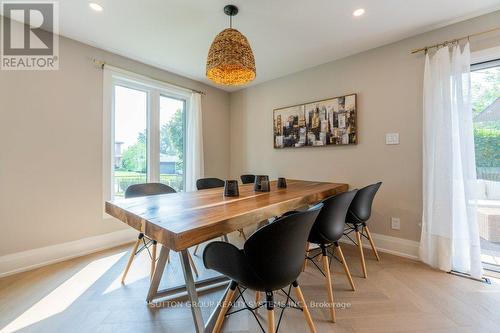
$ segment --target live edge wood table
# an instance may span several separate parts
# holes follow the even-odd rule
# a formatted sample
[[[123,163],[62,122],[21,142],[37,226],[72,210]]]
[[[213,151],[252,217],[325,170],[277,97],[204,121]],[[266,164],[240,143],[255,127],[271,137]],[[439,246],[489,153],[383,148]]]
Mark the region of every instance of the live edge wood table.
[[[218,276],[207,279],[194,281],[189,261],[188,248],[262,221],[308,204],[312,204],[332,195],[348,190],[347,184],[294,180],[287,180],[288,188],[278,189],[275,181],[271,182],[271,192],[253,192],[253,184],[240,185],[239,197],[223,197],[223,188],[210,189],[194,192],[187,192],[116,200],[106,202],[106,212],[116,218],[143,233],[149,237],[158,241],[162,246],[160,254],[146,300],[150,302],[156,299],[170,296],[177,298],[188,296],[191,306],[196,332],[211,332],[220,309],[220,301],[205,325],[198,300],[198,291],[224,286],[229,281],[223,276]],[[158,290],[170,250],[179,252],[185,281],[185,285],[173,287],[163,290]]]

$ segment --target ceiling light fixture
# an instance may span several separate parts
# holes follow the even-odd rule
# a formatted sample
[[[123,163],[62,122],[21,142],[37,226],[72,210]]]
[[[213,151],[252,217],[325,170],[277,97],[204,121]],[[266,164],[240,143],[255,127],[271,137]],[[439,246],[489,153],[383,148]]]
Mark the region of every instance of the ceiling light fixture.
[[[89,6],[90,8],[95,11],[101,12],[103,11],[103,7],[97,3],[91,2],[90,1]]]
[[[365,9],[361,8],[358,9],[357,9],[353,12],[353,16],[358,17],[363,15],[364,13],[365,15]]]
[[[215,83],[227,85],[241,85],[249,82],[255,79],[256,73],[255,61],[253,53],[247,38],[237,30],[232,28],[232,17],[238,13],[238,8],[233,5],[228,5],[224,7],[224,13],[230,17],[230,28],[225,29],[216,36],[210,47],[206,65],[206,77]]]

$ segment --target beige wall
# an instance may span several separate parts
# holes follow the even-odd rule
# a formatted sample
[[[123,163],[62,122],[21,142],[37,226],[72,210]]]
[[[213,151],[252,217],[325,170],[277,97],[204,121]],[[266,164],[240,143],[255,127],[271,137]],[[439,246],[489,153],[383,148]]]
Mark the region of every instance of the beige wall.
[[[378,181],[384,183],[376,200],[371,224],[373,232],[414,240],[419,240],[422,203],[422,160],[421,155],[423,54],[409,55],[411,49],[497,27],[500,20],[500,12],[494,13],[401,41],[242,90],[231,95],[231,155],[230,171],[232,178],[246,172],[293,178],[343,182],[349,183],[354,188]],[[350,93],[358,93],[358,103],[359,144],[355,146],[273,150],[272,112],[274,108],[323,99]],[[475,38],[471,46],[475,50],[500,45],[500,36]],[[400,145],[392,146],[385,145],[385,133],[400,132]],[[390,216],[401,218],[401,231],[390,230]]]
[[[0,243],[0,255],[56,244],[114,231],[125,227],[121,223],[111,220],[103,220],[102,205],[102,70],[93,65],[90,58],[94,57],[144,75],[206,91],[202,99],[206,174],[223,178],[227,176],[229,165],[229,93],[205,85],[62,37],[60,43],[60,70],[47,72],[31,71],[0,71],[0,219],[2,239]]]
[[[408,51],[413,48],[497,26],[500,21],[500,12],[488,15],[314,68],[231,94],[179,76],[64,38],[60,42],[60,70],[51,72],[0,71],[0,222],[2,233],[0,255],[61,243],[110,232],[124,228],[120,222],[102,219],[102,71],[94,66],[90,59],[94,57],[141,74],[206,91],[207,95],[202,98],[206,175],[216,177],[239,176],[243,171],[296,178],[346,182],[355,187],[379,180],[385,182],[374,206],[373,231],[414,240],[418,240],[421,203],[421,114],[423,55],[409,55]],[[272,108],[326,98],[352,92],[358,93],[359,111],[359,144],[355,146],[289,150],[273,150],[272,145]],[[473,49],[480,49],[500,44],[500,37],[475,39]],[[388,132],[400,132],[400,146],[385,146],[384,135]],[[389,216],[401,217],[401,231],[389,230]]]

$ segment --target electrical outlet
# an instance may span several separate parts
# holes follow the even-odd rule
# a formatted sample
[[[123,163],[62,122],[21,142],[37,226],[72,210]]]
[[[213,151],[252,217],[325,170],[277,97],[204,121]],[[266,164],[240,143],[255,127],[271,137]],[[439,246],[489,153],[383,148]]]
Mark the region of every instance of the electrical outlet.
[[[387,133],[386,136],[386,145],[398,145],[399,143],[399,133]]]
[[[391,217],[391,228],[394,230],[400,230],[400,218],[395,217]]]

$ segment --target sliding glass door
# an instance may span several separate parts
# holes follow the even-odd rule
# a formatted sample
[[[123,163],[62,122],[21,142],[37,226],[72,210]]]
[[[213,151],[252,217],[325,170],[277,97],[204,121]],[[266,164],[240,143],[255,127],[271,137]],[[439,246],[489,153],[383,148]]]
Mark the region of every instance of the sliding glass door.
[[[478,208],[478,221],[481,240],[482,260],[486,269],[500,270],[500,59],[471,65],[472,94],[475,149],[477,174]]]

